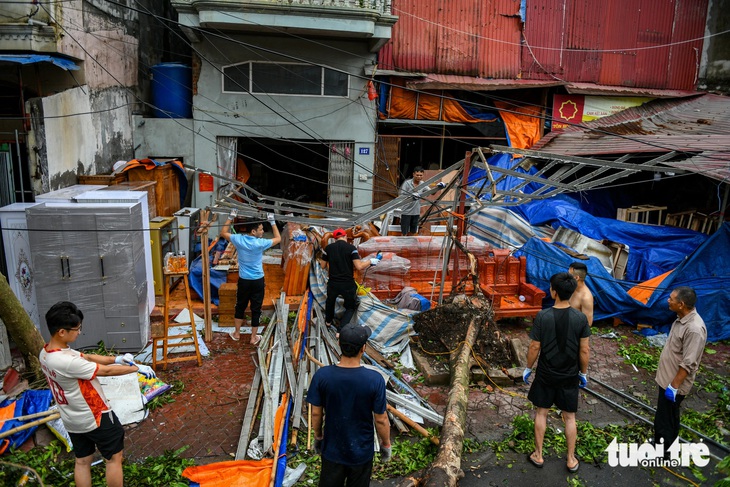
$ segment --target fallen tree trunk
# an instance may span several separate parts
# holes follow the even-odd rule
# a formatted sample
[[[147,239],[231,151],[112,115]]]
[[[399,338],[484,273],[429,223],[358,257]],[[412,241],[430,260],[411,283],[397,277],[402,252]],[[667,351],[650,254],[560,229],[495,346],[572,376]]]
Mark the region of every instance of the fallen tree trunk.
[[[435,460],[426,472],[420,484],[425,487],[454,487],[464,474],[460,466],[466,422],[470,372],[469,366],[471,351],[481,327],[480,319],[473,317],[469,324],[464,341],[451,356],[451,377],[450,390],[441,434],[439,451]]]
[[[30,382],[44,378],[38,356],[44,344],[44,339],[11,289],[4,275],[0,274],[0,318],[5,324],[8,334],[23,355],[31,375]]]

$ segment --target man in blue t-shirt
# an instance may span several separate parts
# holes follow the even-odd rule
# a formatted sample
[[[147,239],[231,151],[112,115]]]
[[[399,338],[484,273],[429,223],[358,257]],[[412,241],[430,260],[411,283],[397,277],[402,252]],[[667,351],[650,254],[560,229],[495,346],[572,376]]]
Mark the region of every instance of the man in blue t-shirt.
[[[232,234],[229,230],[231,224],[237,216],[237,212],[234,208],[221,229],[220,236],[233,244],[237,250],[239,269],[239,275],[234,320],[234,331],[228,335],[237,342],[240,338],[240,330],[244,320],[244,313],[250,302],[251,310],[251,345],[257,345],[261,338],[257,333],[265,291],[264,273],[262,263],[264,251],[278,244],[282,240],[272,212],[266,215],[271,227],[274,238],[268,239],[263,237],[264,233],[263,223],[258,220],[251,220],[242,224],[243,234]]]
[[[315,437],[315,449],[322,457],[319,487],[365,487],[369,485],[373,462],[374,447],[373,419],[380,442],[381,461],[389,461],[391,455],[390,426],[386,411],[385,381],[379,373],[362,366],[360,362],[371,331],[368,327],[352,324],[342,328],[339,339],[342,354],[339,364],[322,367],[315,373],[308,391],[307,400],[312,406],[312,426]],[[323,417],[326,422],[323,432]]]
[[[535,417],[535,451],[528,456],[528,460],[539,469],[543,467],[543,443],[549,409],[553,404],[561,410],[565,426],[567,453],[566,469],[572,474],[579,469],[579,462],[575,455],[575,448],[577,437],[577,429],[575,415],[578,405],[579,389],[587,386],[587,369],[589,361],[589,342],[590,330],[586,315],[570,306],[570,299],[577,286],[577,282],[568,272],[554,274],[550,280],[550,293],[555,302],[553,306],[538,313],[529,336],[531,340],[527,355],[527,367],[523,373],[524,382],[528,384],[534,366],[537,361],[536,375],[527,397],[537,409]]]

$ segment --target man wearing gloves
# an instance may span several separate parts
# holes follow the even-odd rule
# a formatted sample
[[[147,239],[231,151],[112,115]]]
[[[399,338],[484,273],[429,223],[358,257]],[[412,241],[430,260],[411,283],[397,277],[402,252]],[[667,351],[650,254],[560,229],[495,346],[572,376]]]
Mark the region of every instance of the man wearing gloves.
[[[697,298],[694,289],[682,285],[673,290],[668,299],[669,310],[677,314],[677,318],[673,323],[666,343],[660,356],[656,377],[656,381],[659,387],[657,406],[654,421],[655,444],[663,442],[665,453],[678,437],[680,425],[680,404],[692,388],[703,353],[707,337],[707,330],[704,322],[697,312],[695,306]]]
[[[577,286],[576,280],[568,273],[564,272],[553,275],[550,280],[550,293],[555,302],[553,307],[540,311],[536,317],[530,335],[531,340],[527,356],[527,367],[523,373],[524,382],[528,385],[534,363],[538,361],[534,381],[527,396],[537,409],[535,417],[535,451],[528,456],[528,460],[539,469],[544,466],[543,449],[543,441],[546,428],[548,411],[553,404],[561,410],[564,422],[567,447],[566,469],[572,474],[579,469],[579,462],[575,455],[577,432],[575,415],[578,405],[579,389],[587,386],[587,369],[589,361],[589,342],[590,330],[586,316],[570,306],[570,299]]]
[[[421,198],[418,191],[424,187],[419,187],[423,181],[424,171],[422,167],[417,166],[413,169],[412,178],[405,181],[402,185],[400,191],[400,195],[409,195],[413,198],[401,209],[401,232],[402,236],[413,235],[417,235],[418,231],[418,226],[421,210]]]
[[[59,410],[63,424],[70,436],[76,458],[73,478],[78,487],[92,487],[91,466],[94,452],[97,448],[106,461],[106,484],[111,487],[123,487],[123,472],[122,465],[124,441],[124,430],[104,394],[97,376],[119,376],[138,372],[149,378],[155,377],[154,371],[148,366],[135,363],[131,354],[114,357],[84,354],[70,348],[69,344],[77,339],[82,330],[83,314],[73,303],[64,301],[54,304],[45,315],[47,325],[51,338],[39,354],[40,364]]]
[[[343,296],[345,311],[337,328],[338,332],[342,328],[348,325],[357,308],[358,303],[357,296],[357,285],[353,277],[354,268],[361,271],[378,264],[379,260],[375,258],[369,259],[361,259],[356,248],[347,242],[347,236],[344,229],[338,228],[332,234],[336,241],[325,248],[322,254],[322,259],[328,263],[329,271],[329,277],[327,287],[327,297],[325,307],[325,321],[328,327],[333,324],[337,296]]]
[[[371,331],[367,326],[349,325],[341,329],[339,340],[342,354],[339,364],[322,367],[314,374],[306,399],[312,406],[312,427],[315,437],[315,451],[321,455],[322,459],[319,487],[365,487],[369,485],[374,455],[373,420],[380,442],[381,461],[388,462],[391,455],[390,426],[386,411],[385,381],[380,374],[361,365],[361,358]]]
[[[251,312],[251,345],[257,345],[262,337],[257,333],[260,320],[262,306],[265,294],[265,286],[263,266],[263,255],[265,251],[279,243],[281,238],[273,213],[267,213],[267,219],[271,226],[273,235],[272,239],[264,238],[264,232],[263,223],[258,220],[249,220],[242,225],[243,229],[243,234],[234,234],[230,232],[230,226],[237,216],[237,212],[234,208],[221,229],[220,236],[233,243],[237,251],[239,272],[234,320],[234,331],[228,335],[235,341],[240,340],[240,329],[243,324],[246,309],[250,302]]]

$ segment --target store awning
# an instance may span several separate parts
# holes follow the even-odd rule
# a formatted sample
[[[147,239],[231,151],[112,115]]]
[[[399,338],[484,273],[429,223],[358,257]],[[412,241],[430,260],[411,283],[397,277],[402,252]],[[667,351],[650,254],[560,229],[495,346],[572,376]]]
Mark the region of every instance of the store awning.
[[[429,73],[423,79],[409,80],[406,83],[406,87],[411,89],[430,90],[439,90],[443,89],[450,90],[483,91],[506,90],[528,88],[541,88],[565,85],[565,82],[553,80],[493,79],[478,78],[469,76],[453,75],[448,75]]]
[[[28,54],[22,54],[14,55],[4,54],[0,56],[0,62],[10,62],[22,64],[31,64],[41,62],[49,62],[65,70],[79,70],[80,68],[74,61],[58,56],[50,55]]]

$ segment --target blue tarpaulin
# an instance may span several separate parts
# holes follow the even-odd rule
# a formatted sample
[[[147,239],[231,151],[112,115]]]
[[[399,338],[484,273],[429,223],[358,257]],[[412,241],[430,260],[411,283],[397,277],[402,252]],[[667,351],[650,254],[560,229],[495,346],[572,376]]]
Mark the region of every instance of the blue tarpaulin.
[[[0,57],[0,61],[17,63],[22,64],[31,64],[41,62],[49,62],[65,70],[80,70],[79,66],[75,64],[75,62],[62,57],[50,55],[27,54],[19,55],[2,54]]]
[[[227,244],[226,239],[220,239],[209,253],[210,265],[210,296],[211,302],[217,306],[219,303],[219,289],[221,284],[227,282],[227,271],[213,269],[213,259],[216,251],[224,251]],[[202,254],[192,261],[189,267],[189,281],[190,285],[199,296],[203,297],[202,262]]]
[[[666,332],[676,316],[668,309],[667,299],[672,290],[679,286],[690,286],[698,293],[697,309],[707,325],[708,341],[716,341],[730,338],[730,300],[727,296],[727,291],[730,287],[730,223],[726,223],[690,255],[664,280],[651,296],[646,305],[629,296],[628,292],[636,283],[616,280],[607,272],[598,259],[590,258],[586,263],[589,275],[586,282],[594,297],[595,303],[594,318],[598,320],[606,318],[617,317],[630,324],[649,324]],[[558,272],[564,272],[575,259],[569,256],[552,244],[533,238],[528,241],[516,255],[525,255],[527,259],[527,281],[548,292],[550,276]],[[649,240],[654,245],[662,247],[661,240]]]
[[[707,235],[690,230],[667,226],[656,226],[625,222],[608,218],[596,217],[580,209],[579,205],[569,197],[560,195],[550,199],[535,201],[511,208],[535,226],[549,225],[555,228],[561,226],[580,233],[585,236],[597,240],[607,239],[630,246],[625,278],[634,281],[644,281],[662,274],[675,268],[690,254],[707,240]]]
[[[51,405],[52,398],[50,390],[44,389],[42,390],[26,390],[17,399],[10,399],[0,402],[0,408],[10,407],[14,407],[14,417],[18,417],[37,413],[47,411]],[[8,437],[11,449],[18,448],[34,433],[38,426],[19,431]],[[25,425],[26,422],[11,419],[4,422],[0,432],[5,432],[17,427]]]

